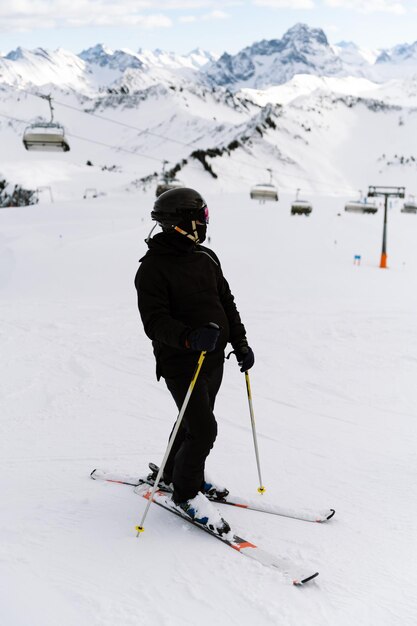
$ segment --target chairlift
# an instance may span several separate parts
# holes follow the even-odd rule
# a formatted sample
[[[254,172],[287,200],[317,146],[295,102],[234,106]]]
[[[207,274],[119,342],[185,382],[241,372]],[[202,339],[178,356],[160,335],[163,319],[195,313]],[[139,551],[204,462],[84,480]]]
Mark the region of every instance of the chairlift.
[[[27,151],[65,152],[69,151],[70,147],[66,139],[63,126],[53,121],[53,114],[52,97],[49,95],[40,95],[40,97],[48,101],[50,109],[51,117],[50,122],[39,122],[32,124],[25,129],[23,139],[23,143]]]
[[[39,202],[40,193],[45,192],[49,192],[50,202],[52,203],[55,201],[54,200],[51,187],[49,186],[41,186],[36,188],[36,192],[38,200]]]
[[[162,181],[162,180],[158,183],[155,194],[157,198],[159,196],[166,191],[173,189],[185,187],[184,183],[177,179],[175,178],[169,181]]]
[[[415,201],[415,196],[410,194],[409,199],[404,204],[401,210],[402,213],[416,214],[417,212],[417,204]]]
[[[291,207],[291,215],[308,215],[312,212],[313,208],[310,202],[306,200],[299,199],[300,188],[298,188],[296,194],[296,199],[292,202]]]
[[[252,187],[250,191],[250,198],[254,200],[259,200],[260,203],[264,203],[266,201],[278,201],[278,190],[272,183],[272,169],[266,169],[270,174],[270,181],[267,183],[263,183],[257,184]]]
[[[165,169],[166,164],[168,164],[168,161],[163,161],[163,168],[162,175],[157,184],[155,194],[158,198],[163,192],[173,189],[186,187],[183,182],[176,178],[170,178],[166,172]]]
[[[345,211],[348,212],[367,214],[373,214],[377,213],[378,209],[377,205],[371,202],[367,202],[367,199],[362,197],[362,192],[360,189],[359,194],[359,199],[350,201],[346,203],[345,207]]]
[[[84,193],[83,195],[83,199],[93,198],[97,198],[98,195],[97,190],[96,188],[86,188]]]

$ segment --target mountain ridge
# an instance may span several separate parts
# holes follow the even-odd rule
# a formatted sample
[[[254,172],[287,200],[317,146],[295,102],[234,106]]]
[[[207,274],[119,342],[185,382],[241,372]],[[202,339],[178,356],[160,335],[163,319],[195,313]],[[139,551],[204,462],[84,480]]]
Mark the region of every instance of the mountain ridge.
[[[50,83],[91,94],[123,82],[124,74],[128,75],[131,89],[142,89],[158,82],[173,84],[183,79],[213,87],[221,87],[234,91],[244,88],[266,89],[272,86],[284,84],[299,74],[336,77],[355,76],[382,83],[392,79],[406,78],[412,72],[417,73],[417,41],[411,44],[401,43],[391,48],[372,50],[361,47],[352,42],[330,44],[323,29],[310,27],[300,22],[285,32],[281,39],[261,40],[247,46],[234,55],[225,52],[219,57],[210,52],[198,48],[184,55],[157,49],[153,51],[140,49],[136,52],[126,49],[113,49],[101,42],[76,54],[60,48],[52,52],[41,47],[29,51],[21,46],[0,57],[0,83],[18,86],[42,86]]]

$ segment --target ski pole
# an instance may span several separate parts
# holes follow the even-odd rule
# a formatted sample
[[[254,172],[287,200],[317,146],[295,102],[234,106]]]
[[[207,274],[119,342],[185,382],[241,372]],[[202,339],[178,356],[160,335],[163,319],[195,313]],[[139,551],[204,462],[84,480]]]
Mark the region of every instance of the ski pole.
[[[260,465],[259,454],[255,424],[254,413],[253,409],[251,389],[249,375],[248,371],[245,371],[245,377],[247,393],[250,413],[252,429],[256,460],[257,464],[258,473],[259,479],[259,486],[257,490],[262,495],[266,490],[262,482]]]
[[[140,524],[135,527],[138,538],[140,533],[144,531],[144,523],[155,493],[157,489],[160,480],[170,452],[180,426],[186,409],[206,355],[206,351],[202,351],[198,360],[195,372],[191,381],[178,416],[163,459],[161,464],[152,490]]]

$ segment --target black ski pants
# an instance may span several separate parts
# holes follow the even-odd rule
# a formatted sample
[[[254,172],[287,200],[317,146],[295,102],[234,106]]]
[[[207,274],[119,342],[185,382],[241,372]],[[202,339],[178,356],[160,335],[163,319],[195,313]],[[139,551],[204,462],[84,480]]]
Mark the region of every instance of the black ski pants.
[[[195,497],[202,488],[204,481],[204,472],[205,462],[217,436],[217,424],[213,412],[216,396],[221,384],[223,373],[223,362],[213,369],[205,370],[203,365],[193,390],[179,430],[167,461],[164,471],[164,481],[173,482],[174,488],[173,500],[178,503]],[[165,379],[168,388],[180,411],[193,375]]]

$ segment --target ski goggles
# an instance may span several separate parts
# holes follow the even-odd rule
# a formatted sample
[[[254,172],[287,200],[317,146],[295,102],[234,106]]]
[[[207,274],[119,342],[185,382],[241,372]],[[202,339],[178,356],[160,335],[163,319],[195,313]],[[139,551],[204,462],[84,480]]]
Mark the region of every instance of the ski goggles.
[[[207,206],[205,206],[205,207],[199,210],[197,216],[197,221],[198,221],[204,224],[208,224],[209,222],[209,210]]]

